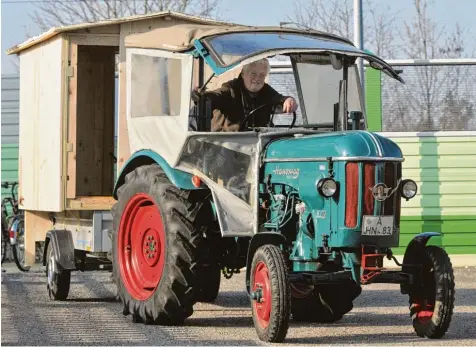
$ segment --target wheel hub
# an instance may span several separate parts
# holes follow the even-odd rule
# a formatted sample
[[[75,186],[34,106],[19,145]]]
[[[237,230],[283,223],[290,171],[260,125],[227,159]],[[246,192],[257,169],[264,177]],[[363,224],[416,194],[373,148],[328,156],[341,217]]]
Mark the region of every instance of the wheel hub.
[[[268,269],[264,262],[259,262],[256,266],[254,274],[254,278],[252,297],[254,301],[253,305],[259,325],[263,328],[265,328],[269,325],[270,321],[271,311],[271,286]]]
[[[152,267],[156,265],[160,258],[161,254],[161,250],[160,237],[158,232],[155,228],[151,228],[146,231],[144,235],[143,242],[144,248],[143,257],[147,264]]]

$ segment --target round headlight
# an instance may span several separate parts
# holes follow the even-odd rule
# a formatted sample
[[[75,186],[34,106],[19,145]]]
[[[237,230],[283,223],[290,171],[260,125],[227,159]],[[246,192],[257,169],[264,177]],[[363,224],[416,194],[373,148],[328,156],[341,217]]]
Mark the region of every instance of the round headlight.
[[[402,181],[401,188],[401,193],[404,198],[409,199],[413,198],[417,193],[417,187],[416,183],[412,180],[408,180],[410,179]]]
[[[337,189],[337,183],[331,178],[326,178],[319,180],[319,181],[317,185],[318,192],[323,196],[328,198],[333,196],[336,193]]]

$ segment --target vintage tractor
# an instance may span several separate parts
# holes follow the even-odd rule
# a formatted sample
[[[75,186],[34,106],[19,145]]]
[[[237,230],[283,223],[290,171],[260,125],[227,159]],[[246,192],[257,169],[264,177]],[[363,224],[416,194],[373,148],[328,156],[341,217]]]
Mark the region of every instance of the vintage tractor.
[[[135,321],[163,324],[179,324],[192,314],[196,301],[214,301],[219,291],[221,272],[227,277],[246,267],[246,287],[249,294],[254,323],[259,339],[270,342],[282,342],[286,337],[290,317],[298,321],[336,322],[353,308],[353,302],[361,293],[361,286],[376,283],[400,283],[401,293],[408,295],[412,322],[418,337],[441,338],[449,327],[454,305],[454,277],[450,260],[443,248],[427,245],[427,241],[439,233],[425,233],[415,236],[407,247],[402,264],[398,263],[391,249],[399,245],[401,201],[411,199],[418,193],[414,180],[402,178],[403,153],[393,141],[366,130],[366,119],[355,62],[358,57],[367,60],[371,66],[402,82],[401,77],[386,62],[374,55],[358,49],[345,39],[317,31],[286,28],[178,24],[125,37],[127,76],[127,126],[133,154],[119,175],[114,193],[112,248],[113,271],[124,313],[132,315]],[[268,108],[273,120],[268,127],[254,128],[250,121],[255,110],[251,111],[243,122],[243,131],[234,133],[209,132],[213,106],[205,91],[209,82],[229,72],[239,72],[244,64],[263,58],[282,55],[291,61],[301,115],[283,116],[276,105],[261,105]],[[401,270],[388,270],[383,267],[384,258],[396,260]],[[191,91],[196,86],[200,92],[197,102],[191,102]]]

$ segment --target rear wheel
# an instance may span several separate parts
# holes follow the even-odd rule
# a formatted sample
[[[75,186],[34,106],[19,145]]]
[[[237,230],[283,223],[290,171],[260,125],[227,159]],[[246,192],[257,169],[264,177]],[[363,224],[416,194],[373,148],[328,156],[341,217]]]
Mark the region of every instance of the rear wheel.
[[[290,291],[288,277],[288,272],[282,252],[276,245],[264,245],[257,249],[253,257],[250,280],[251,286],[251,298],[252,314],[255,328],[258,336],[262,341],[271,342],[282,342],[285,338],[289,327],[290,305]]]
[[[413,290],[410,294],[410,316],[411,314],[414,329],[418,336],[430,338],[440,338],[444,336],[449,327],[452,318],[454,306],[454,289],[455,285],[452,265],[448,255],[442,248],[434,246],[426,246],[423,258],[423,272],[420,278],[420,287]]]
[[[156,165],[141,166],[127,175],[124,185],[118,189],[118,201],[112,210],[114,218],[113,253],[112,251],[114,277],[117,287],[117,293],[123,304],[123,314],[133,314],[134,321],[162,324],[180,324],[193,313],[194,296],[193,287],[196,280],[196,249],[200,239],[195,222],[200,203],[194,200],[191,193],[176,188],[168,179],[160,167]]]

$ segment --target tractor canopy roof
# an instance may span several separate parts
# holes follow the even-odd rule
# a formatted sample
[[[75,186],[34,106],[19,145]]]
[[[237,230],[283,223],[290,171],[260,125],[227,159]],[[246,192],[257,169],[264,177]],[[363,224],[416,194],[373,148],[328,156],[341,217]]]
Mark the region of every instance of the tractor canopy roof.
[[[368,61],[371,66],[402,82],[404,82],[395,70],[383,60],[367,51],[360,50],[353,45],[351,41],[339,36],[310,29],[287,28],[270,26],[247,26],[235,24],[211,24],[191,23],[159,28],[141,33],[131,34],[125,37],[125,46],[130,48],[159,49],[174,52],[193,52],[203,56],[215,74],[219,75],[235,67],[255,60],[273,55],[299,53],[335,54],[362,58]]]

